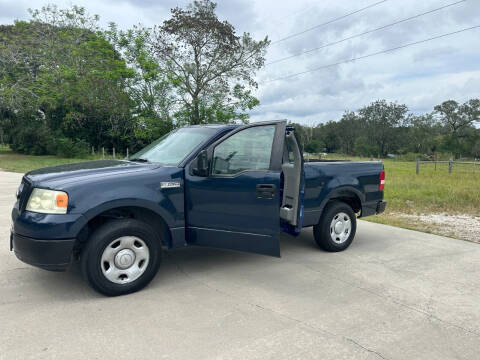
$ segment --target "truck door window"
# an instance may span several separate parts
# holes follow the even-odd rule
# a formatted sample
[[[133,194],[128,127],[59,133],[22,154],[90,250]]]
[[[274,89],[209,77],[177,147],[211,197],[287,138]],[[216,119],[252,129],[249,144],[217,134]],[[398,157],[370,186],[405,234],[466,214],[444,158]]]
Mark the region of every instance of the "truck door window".
[[[284,162],[287,162],[293,165],[295,158],[293,150],[292,145],[288,140],[287,142],[286,140],[285,145]]]
[[[214,150],[213,159],[212,174],[221,175],[232,175],[247,170],[268,170],[270,166],[270,161],[275,129],[275,125],[269,125],[267,126],[259,126],[248,128],[237,133],[228,138],[217,146]]]

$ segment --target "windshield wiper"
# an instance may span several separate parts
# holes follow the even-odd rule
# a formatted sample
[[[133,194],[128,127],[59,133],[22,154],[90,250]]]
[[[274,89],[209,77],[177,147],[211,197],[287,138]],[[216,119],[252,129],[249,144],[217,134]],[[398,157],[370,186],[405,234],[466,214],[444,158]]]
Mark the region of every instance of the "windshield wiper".
[[[142,158],[129,158],[128,161],[136,162],[140,162],[147,163],[149,162],[149,160]]]

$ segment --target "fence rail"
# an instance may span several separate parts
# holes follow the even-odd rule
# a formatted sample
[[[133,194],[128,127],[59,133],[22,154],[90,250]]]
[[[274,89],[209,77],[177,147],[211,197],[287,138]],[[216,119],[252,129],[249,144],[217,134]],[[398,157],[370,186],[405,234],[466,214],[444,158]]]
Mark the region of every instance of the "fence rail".
[[[417,159],[416,162],[416,174],[418,175],[420,172],[420,165],[423,164],[433,164],[435,167],[435,171],[437,168],[437,164],[448,164],[448,173],[452,173],[453,169],[453,165],[457,164],[462,165],[473,165],[473,171],[475,171],[477,165],[478,165],[480,169],[480,162],[474,161],[454,161],[453,159],[447,160],[449,161],[431,160],[432,161],[426,160],[428,161]]]

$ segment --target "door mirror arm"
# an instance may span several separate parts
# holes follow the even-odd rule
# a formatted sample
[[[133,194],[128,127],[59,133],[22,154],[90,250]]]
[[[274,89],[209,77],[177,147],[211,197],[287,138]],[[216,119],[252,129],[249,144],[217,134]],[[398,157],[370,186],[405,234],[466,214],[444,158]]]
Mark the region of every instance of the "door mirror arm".
[[[208,154],[207,150],[202,150],[193,161],[191,167],[191,171],[192,175],[204,177],[208,177],[209,173],[208,158]]]

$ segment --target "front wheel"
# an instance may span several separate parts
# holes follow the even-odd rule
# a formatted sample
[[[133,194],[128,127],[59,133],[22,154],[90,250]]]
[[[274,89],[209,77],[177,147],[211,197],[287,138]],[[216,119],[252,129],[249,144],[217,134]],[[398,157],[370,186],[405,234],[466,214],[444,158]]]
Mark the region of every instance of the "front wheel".
[[[315,240],[318,246],[323,249],[330,252],[335,252],[342,251],[349,247],[354,238],[356,230],[356,217],[351,207],[346,203],[339,201],[334,201],[327,204],[323,212],[323,214],[318,224],[314,226],[313,232]]]
[[[114,296],[131,293],[139,290],[146,286],[154,277],[160,264],[161,256],[161,248],[160,241],[153,230],[146,224],[134,219],[124,219],[122,220],[114,220],[107,222],[94,231],[89,240],[86,247],[81,256],[81,265],[84,276],[94,289],[105,295]]]

